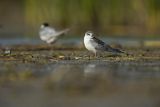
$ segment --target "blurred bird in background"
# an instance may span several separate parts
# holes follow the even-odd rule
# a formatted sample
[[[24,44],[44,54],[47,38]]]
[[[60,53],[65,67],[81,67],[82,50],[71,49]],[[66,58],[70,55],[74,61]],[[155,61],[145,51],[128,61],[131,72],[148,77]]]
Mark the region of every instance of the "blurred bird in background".
[[[45,43],[51,44],[55,43],[61,36],[66,34],[69,30],[68,28],[60,31],[56,31],[53,27],[49,27],[51,26],[47,23],[43,23],[40,27],[40,31],[39,32],[40,38],[41,40],[47,42]]]

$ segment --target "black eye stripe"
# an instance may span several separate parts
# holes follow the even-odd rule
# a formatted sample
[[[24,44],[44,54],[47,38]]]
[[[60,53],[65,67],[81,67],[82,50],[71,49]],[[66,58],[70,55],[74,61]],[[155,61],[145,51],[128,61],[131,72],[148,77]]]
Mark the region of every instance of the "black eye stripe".
[[[92,34],[90,33],[88,33],[86,34],[92,36]]]

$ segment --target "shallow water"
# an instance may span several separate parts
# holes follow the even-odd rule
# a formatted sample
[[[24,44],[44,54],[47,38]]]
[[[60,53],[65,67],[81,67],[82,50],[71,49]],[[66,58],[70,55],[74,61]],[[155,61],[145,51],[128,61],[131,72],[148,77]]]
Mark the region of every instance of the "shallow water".
[[[19,63],[13,62],[12,64],[6,63],[1,63],[0,74],[1,78],[0,87],[0,100],[1,106],[6,107],[45,107],[54,107],[52,106],[61,107],[81,107],[85,106],[90,107],[95,107],[99,106],[104,107],[108,106],[113,107],[160,107],[159,99],[160,101],[160,61],[152,62],[145,62],[141,63],[131,62],[118,62],[100,61],[94,60],[96,61],[60,61],[52,63],[47,64]],[[26,72],[30,72],[29,76],[24,76],[28,73]]]

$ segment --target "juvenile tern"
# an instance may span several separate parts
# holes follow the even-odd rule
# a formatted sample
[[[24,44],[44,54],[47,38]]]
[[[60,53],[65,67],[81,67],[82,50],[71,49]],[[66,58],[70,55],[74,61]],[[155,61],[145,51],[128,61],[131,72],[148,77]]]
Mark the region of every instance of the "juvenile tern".
[[[116,54],[119,53],[124,53],[124,52],[118,49],[114,48],[112,48],[112,47],[101,40],[95,37],[93,32],[92,31],[88,31],[85,33],[84,40],[84,44],[87,50],[88,50],[94,53],[95,55],[96,56],[97,56],[97,52],[104,51],[106,51],[111,52]]]

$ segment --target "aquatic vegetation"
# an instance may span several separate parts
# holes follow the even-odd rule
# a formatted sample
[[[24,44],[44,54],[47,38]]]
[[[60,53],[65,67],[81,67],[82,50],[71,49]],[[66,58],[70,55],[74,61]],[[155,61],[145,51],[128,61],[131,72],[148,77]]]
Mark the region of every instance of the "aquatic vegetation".
[[[65,1],[67,0],[45,0],[47,1],[39,0],[25,0],[24,2],[24,6],[25,20],[28,27],[29,25],[30,30],[35,31],[40,24],[45,21],[48,21],[52,23],[56,26],[63,27],[71,26],[74,30],[73,33],[78,32],[86,31],[87,28],[93,29],[96,31],[101,31],[105,33],[116,35],[125,35],[129,36],[134,34],[140,36],[141,35],[150,36],[154,36],[147,33],[152,34],[157,34],[158,31],[159,33],[158,27],[160,23],[159,19],[160,15],[159,16],[160,11],[159,7],[158,7],[160,3],[158,0],[133,0],[129,1],[125,0],[121,1],[122,0],[105,0],[101,1],[97,0],[81,0],[77,1],[73,0]],[[138,17],[133,17],[136,16]]]

